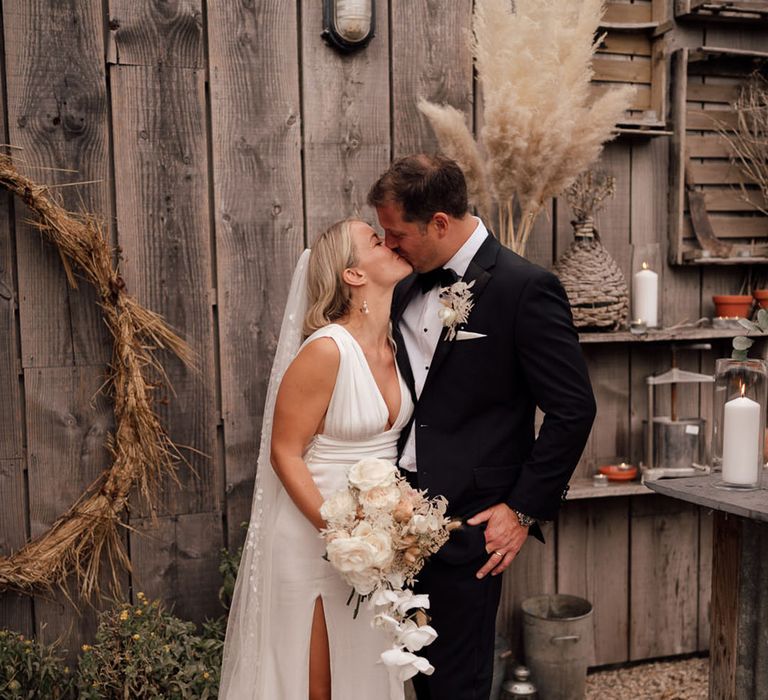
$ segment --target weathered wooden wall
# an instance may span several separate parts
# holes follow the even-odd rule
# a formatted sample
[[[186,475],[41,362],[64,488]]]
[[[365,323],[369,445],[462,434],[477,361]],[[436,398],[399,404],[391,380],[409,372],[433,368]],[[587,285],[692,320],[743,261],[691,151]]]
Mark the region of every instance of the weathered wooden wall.
[[[125,534],[133,566],[128,590],[164,598],[179,614],[196,620],[219,613],[217,561],[221,546],[237,547],[248,518],[265,389],[290,273],[301,249],[320,229],[350,213],[373,218],[364,203],[368,186],[394,156],[435,147],[435,138],[414,105],[418,96],[454,105],[476,126],[480,116],[467,40],[473,0],[376,0],[377,36],[365,51],[343,58],[322,43],[319,1],[188,0],[160,3],[149,0],[6,0],[2,2],[1,139],[12,145],[25,173],[54,186],[85,180],[90,184],[58,188],[67,206],[101,213],[122,256],[121,265],[129,290],[178,329],[199,352],[201,373],[193,374],[169,358],[166,364],[175,392],[161,412],[174,441],[187,447],[193,471],[183,469],[181,487],[165,483],[157,525],[136,502]],[[104,441],[112,425],[110,405],[97,393],[111,349],[90,288],[68,289],[58,258],[28,223],[24,206],[0,193],[0,552],[9,552],[46,528],[108,464]],[[584,595],[594,602],[598,665],[707,648],[711,521],[709,514],[652,495],[580,500],[566,505],[558,522],[548,526],[548,545],[529,543],[507,576],[499,626],[517,637],[519,599],[533,593],[559,591]],[[607,147],[602,164],[617,177],[618,190],[597,221],[605,245],[628,272],[631,243],[666,241],[669,138],[650,139],[621,139]],[[587,475],[601,456],[620,454],[640,456],[646,374],[666,367],[670,359],[664,347],[610,344],[585,347],[599,404],[599,417],[578,474]],[[77,616],[60,595],[33,599],[0,595],[0,624],[75,648],[94,631],[93,611]],[[663,276],[665,325],[711,313],[711,294],[737,290],[743,269],[665,269]],[[571,242],[570,211],[556,200],[538,222],[528,256],[549,267]],[[732,25],[676,26],[669,44],[765,48],[766,33]],[[705,370],[725,347],[681,358],[685,367]],[[689,411],[708,410],[706,395],[686,398]]]

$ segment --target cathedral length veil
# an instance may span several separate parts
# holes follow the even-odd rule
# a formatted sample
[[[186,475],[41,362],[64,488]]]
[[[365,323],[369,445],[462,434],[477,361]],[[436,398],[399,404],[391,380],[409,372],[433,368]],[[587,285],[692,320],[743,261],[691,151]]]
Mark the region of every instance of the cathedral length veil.
[[[307,307],[307,270],[310,250],[306,249],[302,254],[295,269],[282,322],[279,340],[270,376],[264,411],[251,515],[229,615],[223,657],[219,699],[224,700],[259,700],[269,698],[268,690],[261,687],[263,681],[262,662],[269,645],[268,631],[272,625],[269,616],[271,553],[274,520],[272,512],[282,485],[273,470],[270,461],[271,435],[276,395],[283,375],[299,349],[303,340],[303,322]]]

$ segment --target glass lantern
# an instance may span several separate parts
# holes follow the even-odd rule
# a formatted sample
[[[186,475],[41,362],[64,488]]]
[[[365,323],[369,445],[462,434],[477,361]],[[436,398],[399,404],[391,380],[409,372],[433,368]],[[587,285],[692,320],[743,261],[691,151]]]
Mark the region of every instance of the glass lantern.
[[[728,358],[717,360],[714,387],[712,448],[713,468],[721,470],[721,481],[717,486],[733,489],[756,489],[760,487],[763,464],[766,418],[766,405],[768,386],[768,364],[762,359],[737,360]]]
[[[632,244],[631,301],[631,326],[648,329],[661,327],[660,300],[662,263],[660,245],[656,243]]]

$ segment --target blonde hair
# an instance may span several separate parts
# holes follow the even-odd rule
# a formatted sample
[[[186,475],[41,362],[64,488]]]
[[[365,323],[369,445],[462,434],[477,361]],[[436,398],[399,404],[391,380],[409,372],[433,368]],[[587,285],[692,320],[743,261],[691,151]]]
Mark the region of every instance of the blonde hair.
[[[307,276],[308,310],[304,318],[303,331],[306,336],[346,315],[350,308],[351,296],[350,288],[345,284],[342,278],[344,270],[357,264],[357,257],[351,234],[351,226],[357,219],[346,219],[336,223],[320,234],[311,247]]]

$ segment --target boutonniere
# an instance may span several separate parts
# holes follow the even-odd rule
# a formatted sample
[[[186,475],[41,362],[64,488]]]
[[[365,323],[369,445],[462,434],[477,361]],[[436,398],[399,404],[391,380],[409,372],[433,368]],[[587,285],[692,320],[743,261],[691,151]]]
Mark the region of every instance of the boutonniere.
[[[438,311],[438,316],[447,330],[445,338],[452,341],[456,336],[457,326],[466,323],[474,304],[472,297],[471,289],[475,281],[468,283],[458,281],[448,287],[444,287],[439,290],[439,298],[444,307]]]

